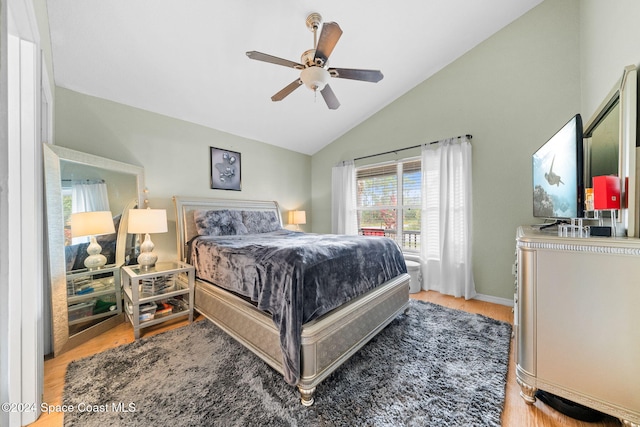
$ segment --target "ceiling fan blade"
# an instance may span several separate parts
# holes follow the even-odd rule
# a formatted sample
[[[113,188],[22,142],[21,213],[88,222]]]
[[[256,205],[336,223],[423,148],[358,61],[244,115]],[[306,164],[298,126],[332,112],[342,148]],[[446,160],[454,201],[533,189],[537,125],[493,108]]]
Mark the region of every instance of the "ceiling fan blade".
[[[340,103],[332,90],[328,84],[321,90],[321,93],[329,109],[335,110],[336,109],[340,106]]]
[[[270,98],[274,101],[274,102],[282,100],[296,89],[304,83],[298,78]]]
[[[331,54],[343,32],[337,23],[333,22],[328,22],[323,24],[322,30],[316,47],[316,51],[314,61],[317,64],[323,66]],[[318,64],[318,60],[320,60],[321,64]]]
[[[303,69],[304,67],[302,64],[277,57],[259,52],[255,51],[249,51],[245,54],[251,59],[271,63],[278,65],[282,65],[287,67],[291,67],[297,69]]]
[[[329,68],[328,70],[332,78],[333,77],[340,78],[357,80],[371,82],[377,82],[383,79],[383,74],[378,70],[355,69],[335,68]]]

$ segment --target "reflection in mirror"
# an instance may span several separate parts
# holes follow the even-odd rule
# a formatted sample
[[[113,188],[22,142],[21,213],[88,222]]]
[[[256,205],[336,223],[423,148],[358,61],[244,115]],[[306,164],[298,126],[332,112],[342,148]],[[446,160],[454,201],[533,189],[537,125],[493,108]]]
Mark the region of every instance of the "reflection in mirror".
[[[605,110],[601,120],[593,124],[591,128],[585,134],[585,138],[590,138],[589,175],[585,183],[587,187],[593,187],[592,179],[594,176],[611,175],[618,175],[619,161],[619,130],[620,110],[619,97],[616,96],[614,103],[609,109]]]
[[[47,324],[48,316],[44,315],[45,333],[50,339],[45,338],[45,354],[52,352],[55,356],[122,322],[122,300],[120,292],[120,267],[124,264],[127,253],[135,255],[134,237],[126,233],[128,210],[141,202],[143,194],[143,168],[57,146],[44,144],[45,178],[50,280],[50,286],[45,287],[45,294],[50,302],[51,325]],[[101,247],[101,252],[107,259],[106,265],[98,269],[87,269],[84,262],[87,257],[88,239],[75,237],[69,223],[72,212],[108,211],[107,220],[113,221],[113,233],[97,236],[96,240]]]
[[[131,200],[137,198],[136,176],[85,164],[62,160],[60,164],[64,227],[65,265],[67,271],[71,271],[85,268],[84,262],[87,256],[88,237],[72,238],[72,231],[70,225],[71,213],[98,211],[111,211],[115,232],[111,234],[100,235],[96,237],[97,242],[101,247],[101,252],[107,259],[107,265],[116,264],[116,239],[125,205]]]
[[[123,227],[118,232],[118,238],[116,259],[120,261],[122,265],[133,265],[137,264],[137,259],[140,252],[140,243],[137,235],[129,234],[127,229],[129,210],[138,208],[138,200],[134,199],[127,205],[123,208],[122,219]]]

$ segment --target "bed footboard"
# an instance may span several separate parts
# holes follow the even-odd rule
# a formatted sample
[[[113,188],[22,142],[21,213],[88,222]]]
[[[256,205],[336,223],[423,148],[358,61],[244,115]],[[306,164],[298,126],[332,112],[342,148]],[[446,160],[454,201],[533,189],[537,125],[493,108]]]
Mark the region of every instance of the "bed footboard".
[[[403,274],[387,282],[379,287],[304,325],[302,329],[301,356],[301,377],[298,384],[302,403],[308,406],[313,404],[315,387],[396,317],[400,313],[408,308],[410,275]],[[269,315],[257,309],[251,304],[243,299],[205,282],[198,281],[195,293],[195,309],[201,313],[279,372],[283,374],[282,355],[279,344],[279,333]]]
[[[301,392],[302,404],[309,405],[313,404],[313,392],[308,392],[328,376],[386,326],[399,314],[407,308],[409,303],[409,285],[410,277],[406,274],[397,277],[364,295],[313,321],[303,325],[302,334],[301,357],[301,376],[298,386]]]

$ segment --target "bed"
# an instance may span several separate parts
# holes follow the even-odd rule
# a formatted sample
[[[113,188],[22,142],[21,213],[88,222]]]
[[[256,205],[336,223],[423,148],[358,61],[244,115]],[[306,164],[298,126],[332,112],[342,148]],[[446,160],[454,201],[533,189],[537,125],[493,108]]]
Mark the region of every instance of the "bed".
[[[177,248],[179,258],[196,266],[195,309],[282,374],[288,383],[297,386],[302,404],[308,406],[313,404],[316,386],[402,312],[409,308],[409,279],[399,247],[392,241],[375,237],[318,235],[288,231],[282,228],[282,219],[277,202],[195,198],[174,196],[177,230]],[[341,246],[385,244],[386,252],[378,257],[367,256],[382,265],[382,272],[349,282],[354,275],[342,268],[332,268],[345,276],[340,279],[332,273],[332,280],[310,280],[309,265],[321,265],[325,261],[308,263],[310,252],[324,252],[325,243],[317,243],[316,238],[337,240]],[[328,282],[343,282],[340,297],[348,300],[335,302],[334,297],[306,296],[313,287],[324,289]],[[277,282],[287,298],[274,304],[272,294],[265,295],[261,284],[247,290],[248,282]],[[294,260],[288,272],[273,271],[285,258]],[[230,229],[219,227],[221,212],[235,226]],[[267,239],[282,245],[273,250],[265,248]],[[302,308],[288,300],[305,300]],[[364,253],[372,254],[370,247],[364,246]],[[325,303],[320,301],[321,309],[313,305],[325,298]],[[367,239],[355,243],[349,239]],[[251,255],[259,260],[253,265]],[[373,267],[368,265],[364,270],[369,271]],[[325,306],[327,297],[332,303]],[[302,240],[302,244],[288,242]],[[364,268],[353,265],[353,270]],[[306,266],[301,274],[300,265]]]

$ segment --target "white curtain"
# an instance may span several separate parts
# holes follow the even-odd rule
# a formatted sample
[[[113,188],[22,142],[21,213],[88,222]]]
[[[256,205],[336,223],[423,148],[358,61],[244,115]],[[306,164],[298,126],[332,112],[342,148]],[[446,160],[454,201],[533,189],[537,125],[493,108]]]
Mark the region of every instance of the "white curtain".
[[[342,162],[332,169],[332,233],[337,234],[341,234],[354,235],[358,234],[357,224],[356,201],[356,189],[355,166],[354,161],[351,160]]]
[[[422,236],[421,255],[423,262],[423,289],[432,290],[457,297],[473,298],[476,294],[472,271],[472,172],[471,165],[472,151],[470,140],[466,137],[443,140],[435,144],[427,144],[422,146],[422,219],[421,230]]]
[[[77,182],[72,183],[72,213],[100,211],[110,211],[109,201],[108,196],[106,183],[102,182],[95,183]],[[89,242],[89,237],[76,237],[72,239],[72,244],[77,244]]]
[[[110,210],[106,183],[102,182],[97,183],[72,183],[72,213],[82,212],[105,211],[109,211]]]

